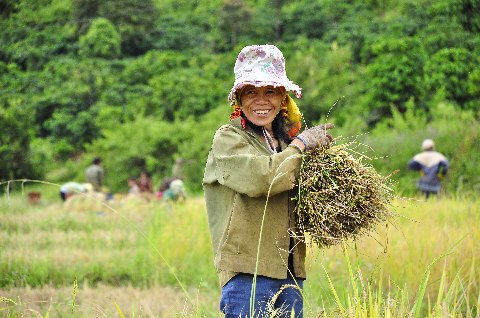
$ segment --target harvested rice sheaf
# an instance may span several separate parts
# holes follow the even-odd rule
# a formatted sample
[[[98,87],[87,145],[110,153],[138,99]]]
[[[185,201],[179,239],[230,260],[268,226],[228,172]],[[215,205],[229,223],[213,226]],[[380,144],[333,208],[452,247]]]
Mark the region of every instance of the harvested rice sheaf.
[[[370,233],[377,223],[385,221],[392,215],[391,208],[391,201],[394,196],[391,186],[391,179],[380,175],[371,165],[364,162],[368,158],[349,149],[349,144],[344,144],[325,149],[320,147],[305,153],[300,175],[297,211],[297,224],[304,233],[310,236],[312,241],[320,247],[327,247],[339,243],[343,240],[354,239]]]

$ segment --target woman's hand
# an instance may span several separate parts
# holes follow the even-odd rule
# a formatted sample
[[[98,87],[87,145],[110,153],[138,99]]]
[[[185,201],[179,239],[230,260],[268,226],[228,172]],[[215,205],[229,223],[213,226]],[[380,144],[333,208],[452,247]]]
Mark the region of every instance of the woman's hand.
[[[317,126],[313,127],[304,131],[295,138],[292,142],[294,145],[298,146],[300,150],[310,150],[320,146],[326,147],[333,141],[333,137],[326,131],[333,128],[335,128],[334,124],[328,123]]]

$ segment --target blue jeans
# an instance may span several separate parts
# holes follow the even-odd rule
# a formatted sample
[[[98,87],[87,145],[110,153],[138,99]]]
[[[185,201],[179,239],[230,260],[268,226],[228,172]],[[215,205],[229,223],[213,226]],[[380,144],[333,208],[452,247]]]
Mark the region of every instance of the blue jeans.
[[[263,276],[257,276],[254,309],[254,317],[270,317],[271,309],[277,310],[277,315],[274,317],[290,317],[293,309],[295,313],[295,317],[299,318],[303,318],[303,301],[301,293],[297,288],[291,287],[286,287],[279,293],[282,287],[287,284],[298,285],[303,290],[303,279],[297,278],[294,280],[290,275],[285,279],[276,279]],[[232,278],[222,289],[222,297],[220,303],[220,310],[224,313],[226,318],[250,317],[250,303],[253,275],[241,273]],[[273,297],[277,297],[274,303],[271,305]]]

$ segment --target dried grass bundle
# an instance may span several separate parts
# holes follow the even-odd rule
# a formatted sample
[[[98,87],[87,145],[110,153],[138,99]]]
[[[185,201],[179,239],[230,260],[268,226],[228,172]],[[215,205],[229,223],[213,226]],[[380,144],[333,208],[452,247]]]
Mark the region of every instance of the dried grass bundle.
[[[384,177],[378,174],[374,167],[363,162],[367,157],[348,147],[353,143],[342,144],[328,149],[318,148],[305,154],[300,174],[297,213],[297,224],[304,233],[310,235],[313,242],[320,247],[327,247],[339,243],[345,239],[354,239],[373,230],[376,224],[386,220],[394,214],[390,211],[393,194],[390,176]]]

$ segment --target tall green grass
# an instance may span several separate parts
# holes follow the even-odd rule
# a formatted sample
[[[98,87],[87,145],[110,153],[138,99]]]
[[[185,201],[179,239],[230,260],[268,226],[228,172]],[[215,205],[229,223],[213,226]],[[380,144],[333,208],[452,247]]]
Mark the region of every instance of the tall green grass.
[[[133,290],[137,293],[157,290],[161,285],[170,288],[170,294],[189,303],[189,315],[204,317],[217,317],[220,291],[213,263],[204,202],[202,198],[191,198],[184,203],[174,204],[130,200],[111,202],[109,207],[86,204],[83,209],[81,204],[66,206],[55,199],[35,205],[29,205],[25,195],[18,194],[0,198],[0,298],[0,317],[19,317],[30,309],[35,310],[43,317],[56,312],[65,317],[88,317],[86,307],[94,305],[95,301],[79,301],[81,294],[89,290]],[[323,251],[311,246],[307,260],[308,277],[304,289],[306,317],[475,317],[479,316],[480,286],[480,274],[477,268],[480,261],[480,203],[478,199],[464,200],[440,198],[427,201],[397,201],[399,215],[392,224],[382,224],[374,235],[355,242],[346,242],[345,249],[338,245]],[[116,295],[103,311],[118,315],[118,309],[127,317],[141,315],[142,311],[135,299],[122,296],[121,292]],[[36,289],[41,296],[46,287],[63,293],[56,301],[42,298],[42,304],[19,301]],[[75,281],[77,285],[76,301],[72,302]],[[163,316],[161,310],[144,316]]]
[[[428,202],[418,201],[399,202],[398,217],[393,224],[379,228],[376,234],[353,243],[348,243],[347,249],[336,248],[320,251],[313,248],[309,257],[309,277],[307,281],[305,293],[310,308],[332,308],[332,312],[340,308],[339,304],[346,308],[361,301],[364,307],[366,300],[374,297],[379,308],[392,317],[406,316],[425,317],[433,314],[432,301],[436,299],[435,304],[441,303],[444,309],[453,317],[475,317],[479,314],[480,280],[480,272],[475,268],[480,260],[479,231],[480,218],[478,198],[472,201],[449,199],[435,199]],[[336,298],[331,291],[336,290]]]

